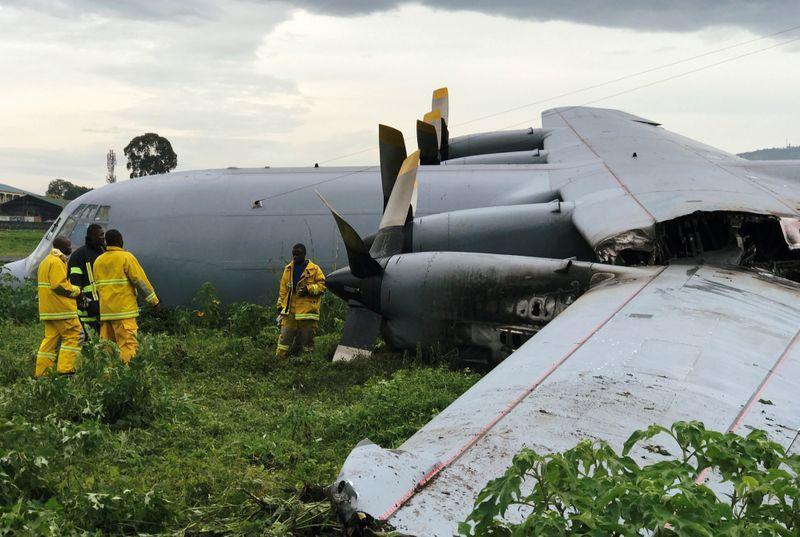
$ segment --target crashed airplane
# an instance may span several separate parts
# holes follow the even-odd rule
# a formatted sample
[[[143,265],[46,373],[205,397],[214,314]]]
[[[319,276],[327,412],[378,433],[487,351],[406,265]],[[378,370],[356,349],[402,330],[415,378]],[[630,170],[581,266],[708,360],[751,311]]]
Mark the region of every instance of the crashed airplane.
[[[453,536],[459,522],[466,519],[482,486],[502,473],[523,446],[542,452],[566,450],[582,439],[603,439],[618,448],[634,430],[681,420],[699,420],[718,430],[765,429],[773,440],[796,452],[800,419],[800,239],[800,162],[750,162],[665,130],[657,122],[615,110],[578,107],[548,110],[542,114],[543,129],[528,134],[541,140],[536,154],[547,161],[534,167],[538,187],[552,193],[550,202],[484,208],[413,218],[417,161],[448,164],[446,138],[438,154],[427,154],[421,137],[419,151],[404,159],[376,234],[365,240],[330,206],[344,241],[350,265],[329,275],[328,286],[350,304],[340,352],[354,354],[368,347],[380,328],[390,345],[406,349],[448,340],[468,355],[501,362],[490,373],[396,449],[385,449],[365,439],[350,454],[329,492],[341,518],[352,530],[367,527],[397,530],[401,535]],[[455,159],[457,164],[481,164],[488,170],[517,160],[523,152],[505,152]],[[405,155],[395,140],[395,150],[381,147],[382,166]],[[658,456],[642,449],[634,455],[654,462]]]
[[[350,528],[390,527],[410,536],[451,535],[470,512],[479,489],[509,466],[513,455],[525,446],[544,452],[568,449],[582,438],[604,439],[618,448],[634,429],[692,419],[721,430],[765,429],[773,440],[794,451],[800,422],[800,219],[800,164],[793,162],[750,162],[666,130],[658,122],[615,110],[581,107],[551,109],[542,113],[542,128],[450,137],[448,93],[442,88],[434,92],[431,109],[417,125],[417,150],[408,156],[402,133],[382,125],[379,130],[380,166],[360,168],[229,169],[179,173],[125,181],[94,190],[70,203],[29,258],[4,267],[18,278],[30,277],[58,234],[79,242],[91,221],[121,229],[167,305],[187,304],[200,284],[211,281],[224,300],[270,300],[291,243],[306,242],[311,257],[329,272],[328,287],[350,305],[335,360],[368,353],[379,334],[393,347],[410,349],[445,341],[458,347],[466,360],[499,365],[397,449],[385,449],[365,439],[351,452],[330,492],[339,515]],[[657,456],[644,450],[636,455],[648,461]]]

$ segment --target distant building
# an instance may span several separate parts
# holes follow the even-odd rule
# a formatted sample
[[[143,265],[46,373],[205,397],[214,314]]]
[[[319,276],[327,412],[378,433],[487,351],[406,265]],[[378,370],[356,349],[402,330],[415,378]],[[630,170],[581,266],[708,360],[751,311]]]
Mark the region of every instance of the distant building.
[[[46,222],[51,221],[58,217],[62,210],[69,202],[69,200],[41,196],[29,193],[25,193],[15,198],[0,205],[0,221],[39,222]]]
[[[5,184],[0,183],[0,204],[7,202],[20,197],[28,193],[28,192],[22,190],[12,186]]]

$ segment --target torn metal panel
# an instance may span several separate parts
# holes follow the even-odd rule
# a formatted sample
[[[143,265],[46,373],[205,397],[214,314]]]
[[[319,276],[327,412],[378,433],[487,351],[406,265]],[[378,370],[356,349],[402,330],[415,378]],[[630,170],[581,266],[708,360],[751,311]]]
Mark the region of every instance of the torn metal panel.
[[[342,520],[350,520],[359,512],[369,513],[376,518],[393,508],[395,503],[439,465],[438,461],[423,454],[406,452],[401,450],[386,450],[365,439],[348,455],[337,480],[328,490],[328,495],[332,498],[338,514]],[[385,472],[378,480],[376,472],[377,468]]]
[[[793,218],[785,217],[780,219],[780,226],[787,244],[791,250],[795,250],[800,249],[800,218]]]
[[[767,175],[756,177],[750,174],[740,158],[671,132],[623,112],[614,110],[578,107],[550,110],[543,113],[543,126],[553,131],[544,141],[551,163],[584,163],[583,169],[552,170],[551,176],[563,199],[577,203],[573,219],[577,228],[597,252],[601,244],[633,229],[642,229],[697,212],[736,212],[794,218],[800,217],[800,182],[773,179]],[[585,162],[595,160],[594,169],[587,168]]]
[[[626,251],[632,251],[648,253],[653,252],[654,248],[654,238],[653,227],[649,229],[635,229],[627,231],[604,241],[599,244],[596,251],[598,258],[601,262],[614,264],[622,252]]]

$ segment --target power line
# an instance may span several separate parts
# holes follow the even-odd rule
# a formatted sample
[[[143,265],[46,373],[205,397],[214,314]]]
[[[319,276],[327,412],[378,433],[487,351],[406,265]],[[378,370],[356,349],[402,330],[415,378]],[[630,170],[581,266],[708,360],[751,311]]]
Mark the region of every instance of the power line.
[[[595,89],[640,76],[729,50],[788,33],[800,29],[800,25],[796,25],[783,30],[696,55],[671,62],[603,82],[504,110],[452,125],[458,127],[551,101]],[[799,37],[707,65],[682,73],[668,77],[583,103],[576,106],[584,106],[606,100],[691,74],[791,43],[800,40]],[[320,165],[375,150],[375,146],[371,146],[360,150],[321,161]],[[535,119],[516,123],[497,130],[501,130],[525,124],[530,124]]]
[[[600,83],[564,93],[544,99],[521,105],[501,111],[466,121],[452,126],[457,127],[469,124],[544,103],[602,87],[671,67],[705,57],[753,43],[800,29],[799,25],[778,32],[738,43],[672,62],[613,79]]]
[[[686,76],[737,60],[746,57],[750,56],[795,42],[800,41],[800,36],[792,39],[753,51],[729,58],[674,75],[631,88],[609,95],[588,101],[581,104],[561,109],[559,111],[564,112],[579,107],[586,106],[610,99],[662,83]],[[498,130],[502,130],[530,123],[536,119],[520,122],[503,127]],[[541,115],[544,117],[555,114],[557,112],[546,112]]]

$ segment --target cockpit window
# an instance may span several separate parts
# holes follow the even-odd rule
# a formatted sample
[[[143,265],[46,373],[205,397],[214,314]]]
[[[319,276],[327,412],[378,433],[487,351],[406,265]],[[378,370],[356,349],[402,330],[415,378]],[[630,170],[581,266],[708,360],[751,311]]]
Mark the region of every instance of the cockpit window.
[[[108,222],[110,209],[110,206],[100,206],[100,207],[94,219],[95,221],[102,222]]]
[[[98,210],[98,206],[94,205],[90,205],[83,213],[81,217],[82,220],[90,221],[94,220],[96,214]]]
[[[92,212],[92,205],[86,205],[82,204],[77,209],[74,214],[77,219],[82,219],[86,217],[88,213]]]
[[[58,217],[53,223],[52,225],[47,232],[45,236],[45,241],[50,240],[54,237],[54,232],[58,229],[59,225],[61,222],[61,217]]]
[[[98,223],[102,225],[107,225],[110,214],[110,206],[104,205],[80,204],[69,216],[61,215],[57,218],[35,250],[26,260],[26,273],[30,274],[39,264],[50,251],[52,247],[52,240],[57,236],[68,237],[75,248],[83,244],[86,232],[90,223]]]
[[[69,238],[75,228],[77,223],[77,219],[73,216],[68,217],[63,226],[59,231],[57,236]]]

